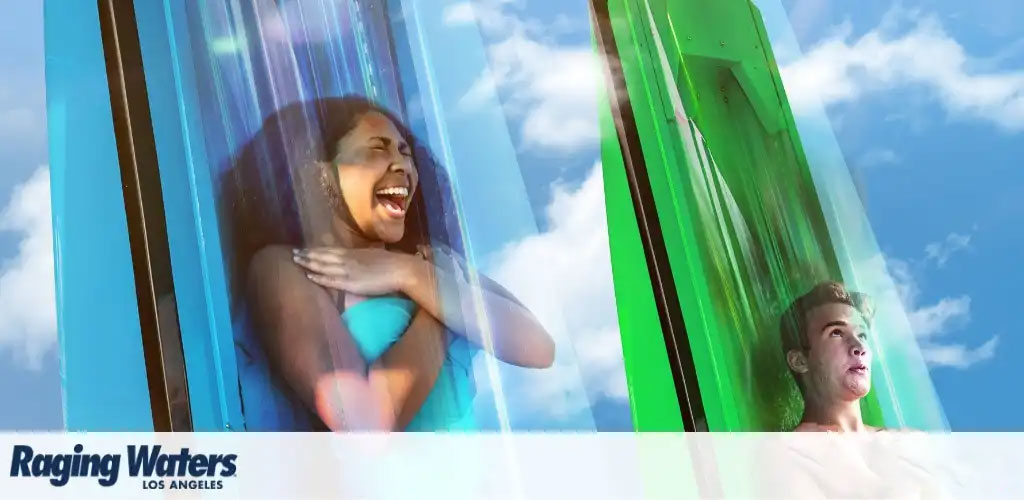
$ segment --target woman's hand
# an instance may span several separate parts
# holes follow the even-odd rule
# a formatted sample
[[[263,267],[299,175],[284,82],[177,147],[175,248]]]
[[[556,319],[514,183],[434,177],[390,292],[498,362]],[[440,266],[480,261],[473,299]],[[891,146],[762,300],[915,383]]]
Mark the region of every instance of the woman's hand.
[[[553,364],[555,346],[552,338],[527,308],[501,286],[480,274],[470,284],[468,268],[455,254],[434,248],[432,263],[426,259],[430,252],[420,251],[425,255],[412,255],[379,249],[314,248],[295,251],[294,262],[305,269],[310,280],[324,287],[354,294],[374,296],[400,292],[407,296],[423,310],[438,320],[449,330],[484,348],[503,361],[522,367],[547,368]],[[480,306],[481,299],[485,314],[479,318],[465,318],[460,311],[471,311]],[[457,301],[449,305],[456,314],[446,311],[440,296],[453,297]],[[490,323],[489,328],[482,328],[482,322]]]
[[[366,249],[349,249],[333,247],[319,247],[321,248],[298,249],[293,250],[293,261],[307,271],[307,277],[312,281],[324,287],[359,295],[376,296],[404,291],[410,282],[416,279],[418,270],[425,264],[421,257],[376,248]]]

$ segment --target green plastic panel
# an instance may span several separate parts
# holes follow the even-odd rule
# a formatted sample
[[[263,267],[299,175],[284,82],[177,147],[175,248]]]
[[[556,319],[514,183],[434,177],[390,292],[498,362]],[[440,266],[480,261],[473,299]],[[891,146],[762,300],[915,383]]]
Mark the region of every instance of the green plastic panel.
[[[617,311],[634,428],[639,431],[683,431],[683,425],[651,282],[618,138],[612,120],[610,104],[603,98],[599,109],[602,143],[602,164],[609,238]]]
[[[782,355],[777,316],[796,297],[821,280],[843,278],[828,229],[758,12],[747,0],[687,1],[649,0],[611,0],[608,5],[645,162],[683,313],[709,429],[721,431],[783,430],[796,425],[803,407]],[[878,399],[872,393],[862,403],[866,422],[883,425]]]

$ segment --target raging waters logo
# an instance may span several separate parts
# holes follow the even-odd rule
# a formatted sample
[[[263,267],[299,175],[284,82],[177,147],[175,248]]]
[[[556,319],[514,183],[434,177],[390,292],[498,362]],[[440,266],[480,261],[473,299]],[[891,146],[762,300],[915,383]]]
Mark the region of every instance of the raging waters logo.
[[[142,489],[223,489],[223,478],[235,477],[237,454],[192,454],[188,448],[181,448],[179,454],[164,453],[160,445],[128,445],[127,450],[127,472],[130,477],[143,478]],[[121,472],[122,454],[85,454],[82,445],[77,444],[71,453],[46,454],[36,453],[30,445],[14,445],[10,473],[10,477],[24,477],[47,478],[54,487],[64,487],[73,478],[95,478],[101,486],[109,487],[117,483]]]

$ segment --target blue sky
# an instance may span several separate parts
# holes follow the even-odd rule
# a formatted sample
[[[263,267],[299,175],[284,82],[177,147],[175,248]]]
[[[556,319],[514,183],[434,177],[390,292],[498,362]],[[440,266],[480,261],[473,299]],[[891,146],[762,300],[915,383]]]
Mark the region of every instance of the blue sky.
[[[22,204],[11,199],[47,161],[42,12],[42,2],[8,2],[0,21],[0,92],[0,206],[5,207],[5,215],[0,217],[0,316],[0,400],[5,402],[0,413],[0,429],[55,429],[63,426],[60,399],[60,385],[52,304],[52,257],[36,255],[35,248],[47,248],[49,205],[45,195],[21,197]],[[50,306],[23,306],[26,297],[45,296],[41,302]],[[22,192],[38,195],[40,191],[35,189]]]
[[[1014,362],[1024,353],[1024,342],[1014,330],[1017,297],[1024,296],[1024,272],[1018,258],[1024,253],[1020,222],[1024,217],[1024,140],[1024,27],[1019,23],[1024,7],[1015,0],[989,0],[965,6],[959,1],[901,2],[870,0],[855,3],[821,0],[782,0],[799,43],[800,54],[779,54],[779,60],[793,62],[831,46],[850,59],[822,58],[836,75],[827,88],[811,89],[825,101],[832,126],[862,196],[878,242],[909,294],[907,308],[919,328],[928,332],[923,347],[932,361],[930,372],[954,430],[1009,430],[1021,428],[1024,402],[1001,396],[1002,388],[1020,377]],[[510,275],[531,262],[514,256],[589,236],[567,235],[547,208],[583,206],[597,154],[596,144],[584,129],[574,142],[551,144],[531,142],[522,132],[522,121],[551,112],[587,118],[587,109],[551,108],[550,86],[536,85],[541,72],[518,59],[506,62],[520,86],[496,86],[505,108],[513,110],[508,123],[539,232],[511,249],[500,272]],[[41,3],[18,2],[7,5],[0,23],[0,46],[19,49],[0,51],[0,206],[11,207],[12,197],[46,161],[42,18]],[[9,402],[0,413],[0,429],[50,429],[62,426],[55,332],[46,328],[52,317],[0,307],[0,400]],[[489,43],[527,42],[566,62],[590,45],[585,1],[549,2],[531,0],[503,5],[493,29],[483,31]],[[22,292],[5,284],[12,269],[39,267],[21,250],[37,231],[10,222],[0,230],[0,260],[6,281],[0,281],[0,303]],[[946,71],[918,75],[896,69],[912,67],[917,40],[937,42],[920,48],[941,49],[939,62],[962,56],[962,64],[942,66]],[[624,406],[614,387],[597,388],[596,413],[609,415],[606,426],[621,427]],[[854,59],[873,35],[891,55],[867,62]],[[976,91],[968,101],[949,94],[948,89]],[[608,299],[585,295],[593,290],[564,290],[591,301]],[[567,321],[584,321],[586,314],[569,310]],[[615,373],[600,373],[605,385],[614,386]],[[518,18],[522,38],[507,23]],[[791,101],[801,99],[786,79]],[[538,425],[525,419],[522,426]]]

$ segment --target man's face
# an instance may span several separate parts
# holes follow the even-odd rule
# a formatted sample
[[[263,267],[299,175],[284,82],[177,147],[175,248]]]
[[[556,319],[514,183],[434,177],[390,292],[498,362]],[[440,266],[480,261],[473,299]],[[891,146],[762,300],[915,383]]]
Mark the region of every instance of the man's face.
[[[827,400],[855,400],[864,397],[870,390],[871,353],[867,344],[868,324],[857,309],[846,304],[834,303],[816,307],[808,313],[808,329],[806,333],[810,347],[806,357],[805,383],[808,390]]]

